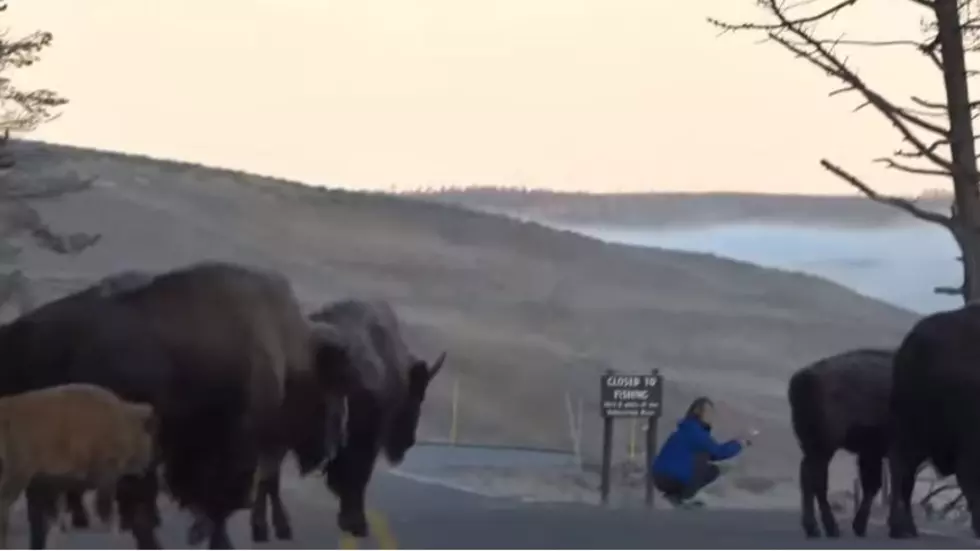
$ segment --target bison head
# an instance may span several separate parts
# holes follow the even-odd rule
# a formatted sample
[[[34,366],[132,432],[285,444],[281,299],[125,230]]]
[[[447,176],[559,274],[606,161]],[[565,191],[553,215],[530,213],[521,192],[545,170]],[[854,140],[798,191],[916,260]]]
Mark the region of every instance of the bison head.
[[[421,413],[421,409],[429,383],[436,376],[443,366],[446,356],[444,351],[430,366],[425,360],[416,360],[410,368],[408,375],[408,393],[392,420],[384,447],[386,457],[392,464],[398,464],[403,460],[408,450],[415,444],[417,428]]]

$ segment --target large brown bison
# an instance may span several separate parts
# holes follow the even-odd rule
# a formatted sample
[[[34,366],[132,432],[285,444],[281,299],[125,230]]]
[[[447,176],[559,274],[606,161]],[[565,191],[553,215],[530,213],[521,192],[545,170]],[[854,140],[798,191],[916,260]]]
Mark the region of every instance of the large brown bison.
[[[339,332],[352,368],[344,372],[347,390],[345,440],[335,456],[325,466],[328,487],[340,498],[338,524],[341,529],[359,537],[368,536],[368,526],[365,514],[365,494],[378,454],[382,451],[392,464],[399,464],[415,442],[417,428],[428,385],[441,369],[446,356],[444,351],[431,365],[411,353],[404,341],[396,315],[388,303],[383,301],[346,300],[329,304],[310,316],[310,320],[317,326]]]
[[[973,304],[959,309],[932,314],[919,320],[905,337],[896,354],[893,371],[893,383],[890,403],[891,425],[889,456],[892,490],[888,524],[891,538],[917,537],[918,533],[911,512],[911,497],[918,468],[927,459],[942,476],[955,474],[967,500],[972,517],[972,527],[976,536],[980,537],[980,432],[977,425],[980,413],[980,306]]]
[[[842,448],[857,455],[862,491],[862,501],[855,514],[852,525],[855,535],[865,536],[873,499],[881,487],[883,462],[887,449],[888,414],[894,352],[887,350],[857,349],[830,356],[800,369],[790,377],[788,396],[791,408],[792,425],[803,455],[800,467],[800,484],[802,499],[802,526],[807,537],[819,537],[819,531],[814,509],[814,501],[818,503],[825,533],[829,537],[839,537],[839,530],[828,500],[828,472],[830,463],[837,450]]]
[[[211,548],[231,547],[224,523],[232,512],[249,505],[249,492],[256,470],[282,454],[283,399],[302,420],[286,445],[297,454],[302,464],[321,464],[326,453],[326,393],[335,390],[332,367],[345,351],[316,342],[286,280],[280,275],[228,263],[205,262],[119,286],[100,284],[45,305],[0,328],[0,396],[76,381],[104,386],[128,401],[151,403],[160,417],[159,446],[166,486],[180,505],[198,511],[209,519]],[[155,477],[148,475],[120,483],[118,497],[122,524],[132,530],[138,547],[159,547],[154,532],[153,512],[157,490]],[[43,535],[38,542],[32,533],[32,546],[43,546]]]

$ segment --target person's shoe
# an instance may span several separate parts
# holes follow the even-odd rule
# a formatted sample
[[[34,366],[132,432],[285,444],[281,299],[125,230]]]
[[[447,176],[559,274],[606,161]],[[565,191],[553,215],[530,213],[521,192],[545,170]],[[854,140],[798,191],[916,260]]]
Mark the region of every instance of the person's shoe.
[[[684,504],[680,497],[674,495],[668,494],[664,494],[665,500],[675,508],[683,508]]]
[[[691,499],[683,503],[684,507],[692,509],[702,508],[706,505],[702,500],[698,499]]]

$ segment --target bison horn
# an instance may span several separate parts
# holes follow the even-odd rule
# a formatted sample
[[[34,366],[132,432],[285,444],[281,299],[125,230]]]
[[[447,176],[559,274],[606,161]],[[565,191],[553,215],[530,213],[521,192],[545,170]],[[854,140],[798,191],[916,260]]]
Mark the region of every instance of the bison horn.
[[[433,363],[429,371],[429,380],[431,381],[437,374],[443,366],[446,358],[446,353],[444,350],[437,359]]]

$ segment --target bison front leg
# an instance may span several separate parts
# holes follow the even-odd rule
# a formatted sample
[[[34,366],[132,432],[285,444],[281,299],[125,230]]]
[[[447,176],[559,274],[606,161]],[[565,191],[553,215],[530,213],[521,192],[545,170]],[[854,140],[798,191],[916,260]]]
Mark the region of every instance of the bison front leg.
[[[212,529],[209,540],[209,549],[233,549],[233,545],[227,531],[227,514],[221,516],[211,517],[210,522]]]
[[[90,527],[90,521],[87,510],[85,508],[83,500],[83,492],[73,489],[64,492],[64,496],[67,508],[69,509],[71,516],[73,528],[80,529],[84,529]]]
[[[160,549],[160,543],[156,536],[155,529],[157,525],[156,518],[156,503],[158,487],[155,473],[150,472],[139,476],[126,476],[119,481],[116,487],[117,499],[119,511],[120,525],[124,525],[131,531],[137,549]]]
[[[977,463],[978,456],[975,454],[962,453],[957,463],[957,467],[956,472],[957,482],[966,498],[967,505],[971,515],[971,524],[975,537],[980,538],[980,467]]]
[[[911,498],[915,483],[917,469],[925,458],[920,454],[915,452],[915,446],[910,443],[902,441],[900,434],[893,442],[888,456],[891,479],[891,495],[888,520],[889,530],[889,537],[895,539],[914,538],[918,535],[911,509]]]
[[[46,547],[52,508],[56,510],[55,498],[53,494],[35,482],[29,485],[26,490],[27,513],[29,528],[29,545],[31,549],[42,549]]]
[[[269,533],[267,518],[267,503],[270,498],[270,479],[271,474],[263,474],[258,470],[256,476],[254,495],[250,513],[250,521],[252,537],[252,542],[267,542],[269,539]]]
[[[357,454],[356,450],[349,448],[342,451],[327,467],[327,485],[338,497],[340,501],[340,509],[337,519],[338,525],[341,530],[349,533],[358,538],[365,538],[370,534],[365,509],[365,494],[373,469],[375,456]]]
[[[252,538],[254,542],[264,542],[269,541],[267,515],[267,504],[271,504],[272,520],[276,538],[280,540],[288,540],[292,538],[292,531],[289,519],[280,496],[280,483],[282,454],[273,459],[265,461],[256,472],[256,477],[254,481],[253,500],[251,511],[251,518]]]
[[[0,547],[4,548],[8,548],[9,522],[9,516],[10,510],[13,504],[24,490],[25,486],[24,482],[17,477],[13,476],[3,476],[0,482]]]

